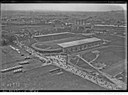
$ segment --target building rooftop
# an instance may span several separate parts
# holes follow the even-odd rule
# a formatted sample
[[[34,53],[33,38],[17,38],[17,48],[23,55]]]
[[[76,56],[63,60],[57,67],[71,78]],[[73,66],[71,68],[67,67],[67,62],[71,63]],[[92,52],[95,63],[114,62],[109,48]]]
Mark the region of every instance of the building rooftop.
[[[79,40],[68,42],[66,42],[58,44],[60,46],[64,48],[73,46],[78,45],[79,45],[92,42],[98,41],[102,40],[95,37],[92,38],[90,38]]]
[[[61,33],[55,33],[51,34],[41,35],[34,36],[34,37],[38,37],[49,36],[62,34],[68,34],[66,33],[72,34],[74,33],[67,32],[63,32]]]

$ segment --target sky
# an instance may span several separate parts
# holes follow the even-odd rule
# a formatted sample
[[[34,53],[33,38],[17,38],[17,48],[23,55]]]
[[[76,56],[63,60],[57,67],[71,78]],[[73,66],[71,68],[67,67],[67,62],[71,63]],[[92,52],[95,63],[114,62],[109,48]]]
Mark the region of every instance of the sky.
[[[43,4],[39,3],[34,3],[36,4],[32,3],[33,4],[29,3],[30,4],[26,3],[28,4],[23,3],[22,5],[22,3],[18,4],[14,4],[13,3],[9,4],[1,4],[1,10],[23,10],[28,11],[26,10],[31,10],[36,11],[34,10],[45,11],[105,11],[120,10],[126,10],[127,8],[126,9],[126,4],[94,4],[78,3],[41,3]]]

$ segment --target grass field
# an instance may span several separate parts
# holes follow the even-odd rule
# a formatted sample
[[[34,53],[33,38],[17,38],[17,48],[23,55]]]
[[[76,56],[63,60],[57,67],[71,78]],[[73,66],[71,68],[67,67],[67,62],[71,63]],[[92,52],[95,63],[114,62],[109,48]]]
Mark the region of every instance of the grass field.
[[[111,47],[109,47],[105,49],[103,50],[104,49],[99,50],[101,51],[100,55],[97,60],[94,61],[96,62],[105,63],[107,65],[103,71],[107,73],[108,73],[113,76],[114,75],[118,73],[119,72],[123,71],[125,67],[126,62],[125,64],[124,60],[126,59],[125,54],[125,50],[121,48]],[[123,62],[120,62],[121,61]]]
[[[125,48],[126,44],[126,39],[124,38],[113,35],[99,34],[97,34],[96,37],[103,39],[110,40],[111,41],[110,45],[114,45],[121,46]]]
[[[15,51],[13,50],[8,46],[5,48],[1,50],[6,51],[6,53],[1,52],[3,53],[1,54],[2,56],[2,64],[13,62],[15,62],[15,61],[23,59],[23,56],[22,56]]]
[[[124,71],[125,66],[126,62],[124,61],[126,58],[126,51],[125,40],[124,38],[120,38],[115,36],[107,35],[98,35],[97,37],[106,39],[111,41],[111,42],[108,47],[100,49],[96,49],[100,51],[100,55],[99,56],[93,63],[94,65],[95,61],[97,64],[98,62],[101,63],[105,63],[106,65],[105,69],[101,70],[113,76],[119,73],[120,72]],[[92,57],[90,52],[90,57],[85,54],[86,57],[84,58],[87,59],[87,60],[92,58],[93,60],[93,54]]]
[[[88,62],[92,61],[96,56],[97,55],[90,52],[86,52],[88,53],[82,54],[82,58],[86,59]]]

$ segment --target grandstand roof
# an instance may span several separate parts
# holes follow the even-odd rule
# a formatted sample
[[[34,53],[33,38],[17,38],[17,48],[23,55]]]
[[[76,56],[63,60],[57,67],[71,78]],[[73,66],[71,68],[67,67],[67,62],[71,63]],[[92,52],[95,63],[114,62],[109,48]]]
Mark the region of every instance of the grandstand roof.
[[[41,35],[33,36],[36,37],[49,36],[56,35],[69,33],[72,34],[69,32],[64,32],[60,33],[55,33],[51,34]]]
[[[98,41],[102,40],[95,37],[92,38],[90,38],[79,40],[68,42],[66,42],[58,44],[60,46],[64,48],[73,46],[87,43]]]

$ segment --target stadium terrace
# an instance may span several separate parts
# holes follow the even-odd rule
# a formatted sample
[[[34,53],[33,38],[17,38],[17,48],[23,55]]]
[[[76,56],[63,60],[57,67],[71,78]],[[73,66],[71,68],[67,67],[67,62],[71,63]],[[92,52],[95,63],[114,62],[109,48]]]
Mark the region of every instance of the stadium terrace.
[[[49,44],[37,43],[33,44],[32,47],[36,50],[43,53],[63,53],[61,52],[68,54],[79,52],[87,49],[94,48],[100,46],[104,44],[104,41],[98,38],[94,37],[90,38],[82,39],[78,40],[65,42],[59,43],[54,43],[47,45]],[[45,47],[47,48],[42,48]]]

